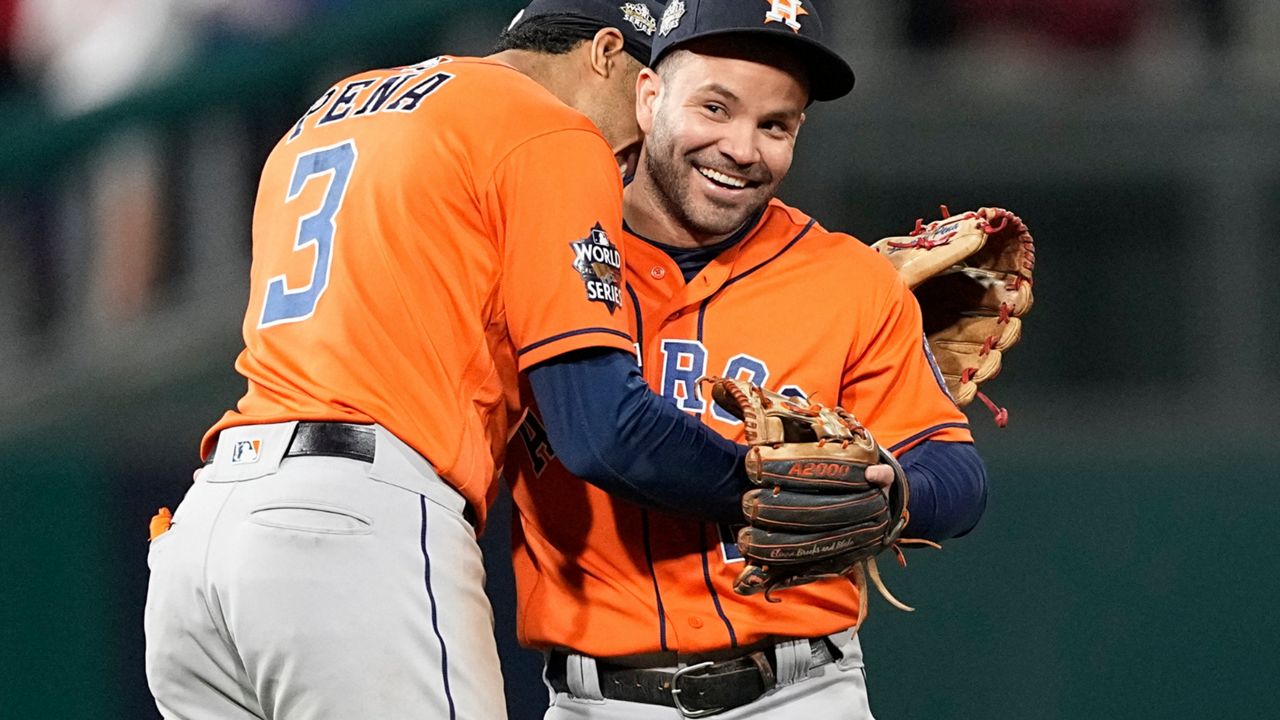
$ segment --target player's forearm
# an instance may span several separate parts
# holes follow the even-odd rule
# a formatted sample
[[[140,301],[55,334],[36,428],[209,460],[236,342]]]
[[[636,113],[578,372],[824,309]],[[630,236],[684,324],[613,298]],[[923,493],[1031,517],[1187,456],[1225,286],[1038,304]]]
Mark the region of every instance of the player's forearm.
[[[569,471],[607,491],[635,503],[668,513],[726,522],[741,522],[741,496],[747,486],[742,460],[746,449],[720,436],[649,390],[630,356],[620,351],[606,350],[575,353],[535,366],[528,374],[552,448]]]
[[[985,508],[987,499],[987,479],[985,465],[972,443],[925,441],[899,458],[910,483],[910,521],[903,534],[907,537],[918,537],[940,541],[965,534],[975,527]]]

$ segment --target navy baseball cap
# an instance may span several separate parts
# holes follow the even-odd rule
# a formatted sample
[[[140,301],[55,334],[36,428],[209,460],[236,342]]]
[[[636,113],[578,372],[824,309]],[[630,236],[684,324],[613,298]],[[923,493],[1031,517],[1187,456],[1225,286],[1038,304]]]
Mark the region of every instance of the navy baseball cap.
[[[614,27],[622,32],[625,42],[625,50],[642,64],[647,65],[652,49],[652,41],[658,29],[658,21],[664,10],[664,3],[653,0],[532,0],[529,5],[517,13],[507,28],[508,32],[534,17],[559,15],[583,21],[584,29],[596,31],[605,27]]]
[[[763,38],[772,38],[789,43],[808,69],[811,99],[819,101],[828,101],[842,97],[852,90],[855,80],[853,70],[841,56],[824,44],[823,26],[814,0],[669,0],[659,22],[659,27],[653,41],[653,53],[649,64],[655,67],[665,54],[695,39],[724,35],[747,35]]]

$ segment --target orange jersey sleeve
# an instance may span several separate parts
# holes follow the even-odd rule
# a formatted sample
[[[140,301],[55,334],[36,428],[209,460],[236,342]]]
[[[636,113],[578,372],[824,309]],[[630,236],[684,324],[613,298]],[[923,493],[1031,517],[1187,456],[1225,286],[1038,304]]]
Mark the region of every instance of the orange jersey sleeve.
[[[371,71],[342,80],[322,95],[280,141],[265,162],[254,212],[250,296],[243,329],[246,347],[235,364],[249,386],[240,402],[206,433],[201,452],[208,455],[220,430],[229,426],[295,420],[378,422],[422,454],[472,505],[481,519],[493,497],[510,427],[522,409],[518,388],[519,368],[570,349],[593,345],[631,349],[627,321],[617,308],[592,299],[589,282],[621,290],[621,256],[602,252],[620,233],[621,181],[609,147],[594,125],[530,78],[500,62],[443,56],[417,65]],[[584,242],[592,262],[579,265],[574,244]]]
[[[562,130],[534,138],[512,151],[500,164],[485,198],[495,235],[502,239],[503,277],[501,288],[507,323],[522,370],[554,356],[584,346],[611,346],[631,352],[632,341],[622,304],[624,290],[622,252],[618,241],[621,225],[621,179],[611,152],[599,133],[582,130]]]

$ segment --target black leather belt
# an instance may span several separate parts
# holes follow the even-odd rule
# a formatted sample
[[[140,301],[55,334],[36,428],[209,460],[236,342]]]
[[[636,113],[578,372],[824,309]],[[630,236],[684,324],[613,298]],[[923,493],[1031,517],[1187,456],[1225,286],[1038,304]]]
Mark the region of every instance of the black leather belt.
[[[601,659],[595,661],[601,694],[607,699],[675,707],[685,717],[705,717],[749,704],[776,686],[777,662],[773,648],[769,647],[726,660],[690,663],[675,671],[631,668]],[[567,682],[567,652],[553,651],[548,658],[547,678],[555,692],[571,692]],[[832,661],[840,655],[826,638],[809,639],[811,655],[809,668]]]
[[[375,457],[376,433],[373,426],[333,422],[299,422],[284,457],[321,456],[340,457],[373,463]]]

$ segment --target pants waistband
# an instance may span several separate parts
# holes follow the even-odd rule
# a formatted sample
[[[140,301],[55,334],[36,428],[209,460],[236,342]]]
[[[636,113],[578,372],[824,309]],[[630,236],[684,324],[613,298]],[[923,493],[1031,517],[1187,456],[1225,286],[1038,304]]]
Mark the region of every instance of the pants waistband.
[[[554,691],[589,696],[596,694],[606,699],[675,707],[684,717],[705,717],[749,704],[781,683],[794,682],[798,664],[804,666],[801,672],[830,663],[841,657],[840,651],[826,636],[801,642],[765,644],[755,649],[737,649],[721,654],[719,660],[703,659],[697,662],[684,662],[678,670],[668,666],[636,667],[637,657],[660,658],[673,652],[617,659],[598,659],[552,650],[547,657],[546,679]],[[583,691],[573,688],[570,677],[570,664],[588,687]],[[785,664],[793,677],[778,677]],[[803,659],[796,656],[797,646],[805,651]]]
[[[240,426],[224,429],[219,435],[214,455],[205,462],[218,468],[215,474],[206,476],[210,482],[233,482],[255,479],[275,472],[283,459],[306,457],[335,457],[370,463],[369,477],[427,497],[462,514],[474,528],[476,521],[476,514],[460,493],[439,476],[429,462],[409,446],[380,425],[331,422],[290,421],[282,423]]]

